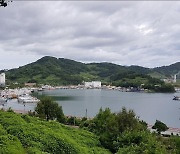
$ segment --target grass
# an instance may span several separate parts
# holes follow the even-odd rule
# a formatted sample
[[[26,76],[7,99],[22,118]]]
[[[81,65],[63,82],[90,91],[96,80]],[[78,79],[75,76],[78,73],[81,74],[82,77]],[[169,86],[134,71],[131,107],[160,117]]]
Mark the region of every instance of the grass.
[[[71,128],[69,127],[54,121],[46,122],[48,121],[43,121],[35,117],[31,117],[27,115],[20,115],[12,112],[8,112],[0,111],[0,133],[2,134],[0,137],[0,153],[11,153],[15,154],[28,153],[42,153],[65,154],[71,153],[72,154],[105,154],[110,152],[102,147],[98,139],[94,134],[84,130],[80,129]]]

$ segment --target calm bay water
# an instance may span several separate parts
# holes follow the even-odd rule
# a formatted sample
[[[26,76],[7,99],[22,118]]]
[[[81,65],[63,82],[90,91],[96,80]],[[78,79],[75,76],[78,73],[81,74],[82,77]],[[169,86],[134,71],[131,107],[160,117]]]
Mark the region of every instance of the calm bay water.
[[[160,120],[167,124],[170,127],[176,127],[180,128],[180,101],[173,101],[172,99],[174,95],[180,95],[180,93],[174,94],[152,93],[143,93],[127,92],[123,92],[112,90],[89,89],[85,90],[75,89],[59,89],[55,90],[45,91],[38,94],[53,96],[56,100],[63,108],[65,115],[69,115],[81,117],[86,115],[86,108],[88,117],[92,117],[96,115],[101,107],[104,108],[108,107],[114,112],[120,111],[122,107],[126,107],[128,109],[132,109],[135,111],[136,115],[140,117],[140,119],[144,120],[150,124],[154,124],[156,119]],[[28,104],[24,107],[22,104],[18,104],[14,102],[9,102],[6,107],[10,107],[17,109],[33,110],[35,104]]]

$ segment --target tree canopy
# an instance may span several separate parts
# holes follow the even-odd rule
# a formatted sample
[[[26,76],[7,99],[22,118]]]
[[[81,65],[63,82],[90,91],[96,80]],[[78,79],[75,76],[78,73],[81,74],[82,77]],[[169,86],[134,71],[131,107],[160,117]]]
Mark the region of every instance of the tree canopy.
[[[35,109],[35,110],[37,113],[39,117],[44,118],[48,121],[48,120],[52,120],[57,119],[57,121],[62,122],[64,122],[65,118],[63,111],[61,106],[60,106],[54,101],[53,100],[51,97],[46,96],[46,97],[41,98],[39,103],[38,103],[36,108]]]
[[[160,133],[167,130],[169,128],[166,126],[167,125],[162,122],[158,120],[156,120],[156,121],[152,128],[155,129]]]
[[[117,143],[114,141],[117,141],[119,137],[120,136],[121,136],[123,132],[128,131],[132,131],[136,130],[139,131],[144,130],[147,128],[146,127],[136,116],[133,110],[127,110],[126,108],[122,108],[122,109],[120,112],[116,113],[112,113],[110,109],[108,108],[107,108],[104,110],[101,108],[98,113],[93,120],[89,121],[89,123],[85,122],[84,121],[84,126],[88,128],[91,131],[95,133],[100,137],[100,141],[102,145],[106,148],[107,148],[114,153],[118,151],[117,147]]]

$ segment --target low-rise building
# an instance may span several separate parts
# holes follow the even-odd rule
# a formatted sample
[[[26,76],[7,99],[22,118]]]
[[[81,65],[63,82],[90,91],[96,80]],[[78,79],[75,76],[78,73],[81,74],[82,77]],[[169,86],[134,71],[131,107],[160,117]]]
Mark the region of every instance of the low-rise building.
[[[101,81],[94,81],[90,82],[84,82],[84,87],[89,88],[101,88]]]
[[[32,87],[36,86],[36,83],[25,83],[25,86]]]
[[[84,86],[87,87],[91,87],[92,86],[92,82],[84,82]]]
[[[101,81],[92,81],[92,86],[95,88],[100,88],[101,86]]]

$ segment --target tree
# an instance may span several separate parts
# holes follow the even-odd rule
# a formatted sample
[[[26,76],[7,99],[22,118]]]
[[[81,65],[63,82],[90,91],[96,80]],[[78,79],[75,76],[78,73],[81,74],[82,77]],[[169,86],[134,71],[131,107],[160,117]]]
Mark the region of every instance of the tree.
[[[118,125],[118,129],[120,133],[121,131],[121,133],[125,131],[126,130],[133,130],[140,127],[138,127],[139,123],[139,119],[136,116],[136,115],[133,110],[129,110],[129,112],[124,106],[122,109],[122,111],[121,111],[117,114],[116,118]]]
[[[162,122],[158,120],[157,119],[153,127],[152,128],[152,129],[156,129],[159,134],[163,131],[165,131],[169,128],[166,126],[167,125]]]
[[[65,119],[63,112],[62,107],[57,104],[57,103],[53,101],[51,97],[45,96],[47,97],[43,97],[37,105],[37,108],[36,106],[35,110],[37,113],[39,117],[44,118],[48,121],[49,120],[51,120],[58,119],[56,120],[63,123]]]
[[[107,108],[104,110],[101,108],[98,113],[93,120],[91,120],[87,127],[88,127],[88,129],[98,135],[100,141],[103,146],[111,151],[111,152],[116,153],[118,149],[114,143],[116,140],[117,142],[118,137],[122,135],[123,132],[129,130],[127,131],[137,130],[141,131],[142,130],[146,130],[146,126],[145,126],[144,122],[139,121],[139,120],[136,116],[133,110],[128,110],[124,107],[119,113],[112,113],[110,109],[108,108]]]

